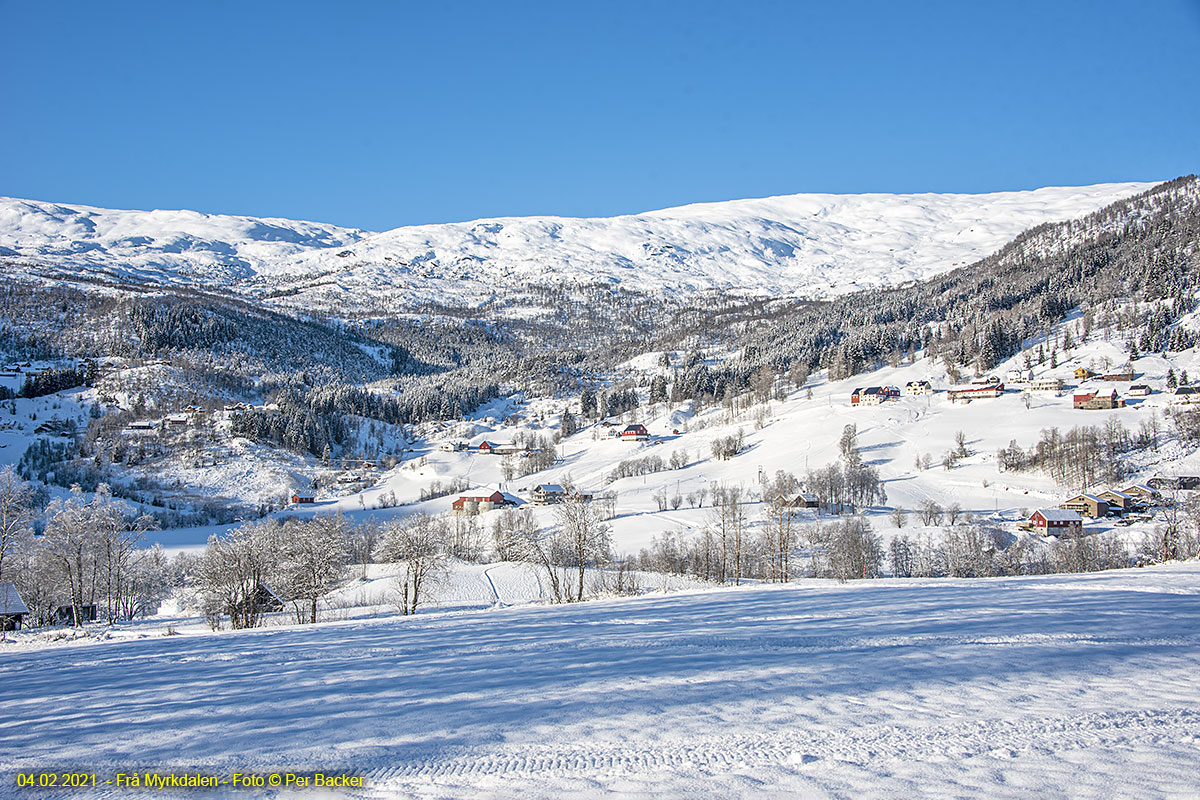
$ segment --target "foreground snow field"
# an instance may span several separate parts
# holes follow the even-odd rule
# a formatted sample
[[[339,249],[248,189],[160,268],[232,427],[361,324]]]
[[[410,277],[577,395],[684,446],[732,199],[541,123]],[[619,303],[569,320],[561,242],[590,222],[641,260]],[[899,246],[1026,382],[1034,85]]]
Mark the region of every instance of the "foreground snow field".
[[[831,797],[1196,797],[1200,789],[1195,760],[1200,733],[1200,563],[1084,575],[978,580],[887,580],[743,587],[551,607],[529,606],[230,633],[198,634],[0,654],[0,677],[6,689],[0,724],[0,796],[17,795],[15,771],[84,766],[103,780],[130,768],[198,772],[352,771],[366,778],[356,797],[760,796]],[[128,790],[100,786],[95,796],[127,796]]]

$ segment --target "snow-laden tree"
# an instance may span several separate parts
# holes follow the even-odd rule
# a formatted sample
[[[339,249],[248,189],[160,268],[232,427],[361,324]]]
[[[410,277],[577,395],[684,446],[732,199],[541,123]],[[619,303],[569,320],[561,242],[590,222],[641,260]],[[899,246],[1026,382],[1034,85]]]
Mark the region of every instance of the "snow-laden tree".
[[[56,572],[66,588],[76,625],[82,624],[82,606],[103,600],[106,617],[110,623],[115,622],[126,598],[128,574],[140,551],[139,545],[146,531],[155,527],[155,520],[147,515],[127,518],[113,499],[106,484],[101,484],[89,501],[77,488],[69,498],[52,501],[48,507],[45,531],[38,545],[46,555],[46,564]]]
[[[577,572],[577,580],[573,588],[568,581],[565,587],[567,596],[574,594],[574,600],[583,601],[586,569],[600,567],[611,558],[611,529],[609,524],[603,520],[599,510],[593,503],[577,498],[569,498],[557,506],[555,516],[559,527],[554,536],[554,560],[566,567],[574,567]]]
[[[6,560],[20,548],[28,543],[32,535],[33,510],[31,501],[32,493],[29,487],[17,474],[13,466],[9,465],[0,470],[0,581],[5,577],[4,569]]]
[[[350,554],[350,526],[344,515],[318,515],[305,522],[291,521],[284,526],[280,537],[281,547],[275,572],[278,577],[275,588],[293,603],[298,622],[304,621],[302,612],[306,610],[309,624],[317,622],[319,599],[342,582]]]
[[[225,535],[210,537],[207,547],[196,565],[194,579],[203,596],[205,613],[214,628],[218,626],[221,615],[229,615],[233,628],[249,628],[258,625],[264,609],[261,601],[264,591],[270,589],[268,581],[276,565],[280,548],[280,524],[271,518],[244,525]]]
[[[799,489],[799,481],[790,473],[779,471],[773,480],[764,481],[762,494],[767,524],[763,528],[763,550],[768,562],[768,580],[787,582],[790,577],[790,563],[791,553],[797,543],[796,509],[791,505]]]
[[[378,557],[380,561],[402,563],[404,571],[399,589],[400,608],[404,615],[414,614],[429,592],[446,574],[449,565],[448,548],[449,532],[445,521],[425,514],[419,513],[407,518],[390,523],[384,529]]]

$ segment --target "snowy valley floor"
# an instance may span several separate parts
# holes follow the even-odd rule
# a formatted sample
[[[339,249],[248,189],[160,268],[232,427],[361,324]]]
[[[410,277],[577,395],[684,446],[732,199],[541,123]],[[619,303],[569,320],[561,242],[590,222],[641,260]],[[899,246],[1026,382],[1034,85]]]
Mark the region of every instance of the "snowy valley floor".
[[[744,587],[554,607],[527,606],[382,619],[0,652],[0,680],[5,688],[0,727],[0,797],[48,797],[53,793],[16,789],[16,770],[86,767],[103,779],[130,769],[209,772],[350,771],[365,776],[365,789],[346,792],[355,797],[763,796],[816,797],[1195,797],[1200,794],[1200,562],[1086,575],[984,580],[887,580]],[[92,793],[65,790],[59,796],[151,797],[159,793],[103,787]],[[254,797],[288,796],[265,788]]]

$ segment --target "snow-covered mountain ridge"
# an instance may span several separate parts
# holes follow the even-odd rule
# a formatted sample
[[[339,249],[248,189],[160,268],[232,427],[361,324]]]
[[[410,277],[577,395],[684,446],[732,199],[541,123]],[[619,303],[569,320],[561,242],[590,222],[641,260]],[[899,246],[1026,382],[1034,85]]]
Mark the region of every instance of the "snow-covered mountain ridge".
[[[608,283],[642,291],[678,297],[707,290],[816,297],[925,278],[983,258],[1026,229],[1042,223],[1075,218],[1151,187],[1149,183],[1121,183],[986,194],[846,195],[806,194],[695,205],[609,218],[524,217],[405,227],[377,234],[318,223],[203,214],[190,211],[120,211],[0,197],[0,259],[8,272],[70,280],[109,279],[226,290],[329,310],[393,307],[426,301],[471,305],[532,285]]]

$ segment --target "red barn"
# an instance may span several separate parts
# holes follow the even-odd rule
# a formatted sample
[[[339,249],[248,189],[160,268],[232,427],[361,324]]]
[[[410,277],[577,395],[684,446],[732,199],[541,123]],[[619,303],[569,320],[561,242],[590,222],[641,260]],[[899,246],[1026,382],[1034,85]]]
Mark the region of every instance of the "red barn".
[[[489,494],[461,495],[452,503],[452,511],[456,514],[471,515],[492,510],[510,504],[503,492],[495,491]]]

